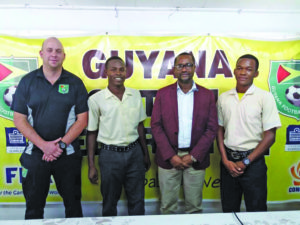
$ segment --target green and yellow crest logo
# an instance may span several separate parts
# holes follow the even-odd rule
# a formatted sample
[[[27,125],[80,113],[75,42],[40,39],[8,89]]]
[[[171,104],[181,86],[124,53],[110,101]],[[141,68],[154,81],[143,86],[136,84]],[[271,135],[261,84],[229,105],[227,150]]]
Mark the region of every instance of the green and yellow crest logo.
[[[277,105],[277,107],[280,113],[289,117],[292,117],[299,121],[300,117],[300,60],[294,60],[292,61],[271,61],[269,78],[269,82],[270,90],[274,97]]]
[[[10,108],[13,101],[14,95],[18,84],[22,77],[29,72],[34,70],[38,68],[38,58],[17,58],[13,57],[11,58],[0,58],[0,96],[1,94],[0,103],[0,116],[9,120],[13,120],[13,112]]]
[[[69,85],[67,84],[59,84],[59,88],[58,92],[62,94],[66,94],[69,93]]]

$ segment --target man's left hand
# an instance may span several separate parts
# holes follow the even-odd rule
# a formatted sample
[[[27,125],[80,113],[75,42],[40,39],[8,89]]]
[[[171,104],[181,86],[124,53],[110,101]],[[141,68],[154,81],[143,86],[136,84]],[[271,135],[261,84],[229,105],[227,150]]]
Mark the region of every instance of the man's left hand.
[[[186,154],[188,155],[185,155],[181,157],[182,161],[186,163],[191,166],[193,162],[190,154]]]

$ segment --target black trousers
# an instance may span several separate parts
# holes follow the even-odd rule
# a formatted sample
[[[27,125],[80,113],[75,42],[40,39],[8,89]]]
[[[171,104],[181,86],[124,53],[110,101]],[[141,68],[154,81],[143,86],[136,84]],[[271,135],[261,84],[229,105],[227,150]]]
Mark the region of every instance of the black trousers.
[[[247,212],[262,211],[267,211],[267,168],[264,157],[262,157],[249,165],[241,176],[234,178],[231,176],[221,161],[221,200],[223,212],[240,212],[240,207],[243,193]],[[229,155],[229,160],[234,161]]]
[[[81,198],[81,164],[82,158],[80,154],[76,153],[69,155],[62,154],[58,159],[52,162],[46,162],[42,160],[42,153],[39,149],[34,149],[31,155],[24,153],[21,156],[20,160],[22,167],[22,184],[23,192],[26,202],[26,206],[25,219],[42,219],[44,215],[44,208],[45,206],[50,184],[50,178],[53,174],[57,189],[63,200],[65,208],[65,217],[82,217]]]
[[[101,175],[101,191],[103,198],[103,203],[102,216],[117,216],[117,204],[120,198],[122,190],[122,187],[124,187],[128,203],[128,215],[145,215],[144,198],[144,194],[145,186],[144,188],[145,176],[145,167],[144,163],[142,150],[140,144],[138,144],[127,152],[118,152],[102,149],[100,150],[99,159],[99,163]]]

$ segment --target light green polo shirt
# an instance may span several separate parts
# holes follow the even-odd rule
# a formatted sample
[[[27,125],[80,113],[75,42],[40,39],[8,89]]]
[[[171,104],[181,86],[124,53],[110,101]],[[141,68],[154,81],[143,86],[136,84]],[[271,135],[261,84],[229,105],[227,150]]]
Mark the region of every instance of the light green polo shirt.
[[[94,131],[99,130],[97,138],[97,141],[109,145],[126,146],[131,143],[135,141],[139,137],[137,128],[139,123],[145,120],[147,116],[146,115],[141,96],[139,91],[131,88],[126,88],[123,96],[122,101],[119,99],[106,88],[106,89],[100,91],[91,96],[88,101],[89,109],[89,117],[87,131]]]
[[[231,149],[241,151],[246,151],[255,148],[262,139],[263,132],[271,129],[281,127],[281,123],[275,101],[271,93],[258,88],[252,85],[239,101],[237,90],[233,89],[222,94],[221,94],[218,100],[218,121],[219,125],[224,127],[225,131],[224,138],[224,144]]]

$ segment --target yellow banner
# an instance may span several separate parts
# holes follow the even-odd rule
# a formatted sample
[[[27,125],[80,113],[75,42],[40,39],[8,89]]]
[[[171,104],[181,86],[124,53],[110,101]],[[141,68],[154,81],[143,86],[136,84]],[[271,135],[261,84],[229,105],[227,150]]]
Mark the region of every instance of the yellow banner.
[[[280,112],[282,127],[277,132],[276,141],[266,158],[268,169],[268,201],[288,201],[300,198],[300,130],[299,126],[300,104],[296,94],[300,87],[300,40],[292,41],[262,41],[223,37],[207,36],[153,37],[127,36],[110,36],[99,36],[68,38],[61,39],[66,51],[66,59],[63,67],[81,78],[89,92],[98,89],[104,89],[107,85],[107,79],[104,73],[104,64],[106,59],[113,55],[118,55],[126,61],[127,67],[127,78],[125,86],[140,89],[148,117],[145,122],[149,151],[152,162],[151,170],[147,172],[145,181],[146,199],[159,199],[159,189],[156,164],[154,162],[155,146],[152,139],[150,126],[151,112],[157,89],[175,82],[172,72],[174,57],[185,50],[193,53],[196,59],[197,65],[194,78],[195,82],[214,91],[216,96],[236,86],[233,71],[237,58],[244,54],[252,54],[257,56],[260,62],[259,75],[255,80],[255,85],[273,94]],[[19,159],[26,141],[14,127],[10,106],[15,89],[21,77],[27,73],[41,66],[42,62],[38,55],[43,39],[26,39],[2,36],[0,40],[0,145],[1,155],[0,168],[2,172],[0,178],[0,203],[11,202],[24,202],[21,184],[21,170]],[[215,142],[214,148],[211,152],[211,164],[206,173],[204,192],[204,199],[220,200],[220,181],[219,170],[220,156]],[[82,181],[82,201],[102,201],[99,185],[91,185],[88,179],[85,136],[81,135],[81,149],[83,154]],[[61,201],[53,182],[50,187],[48,201]]]

